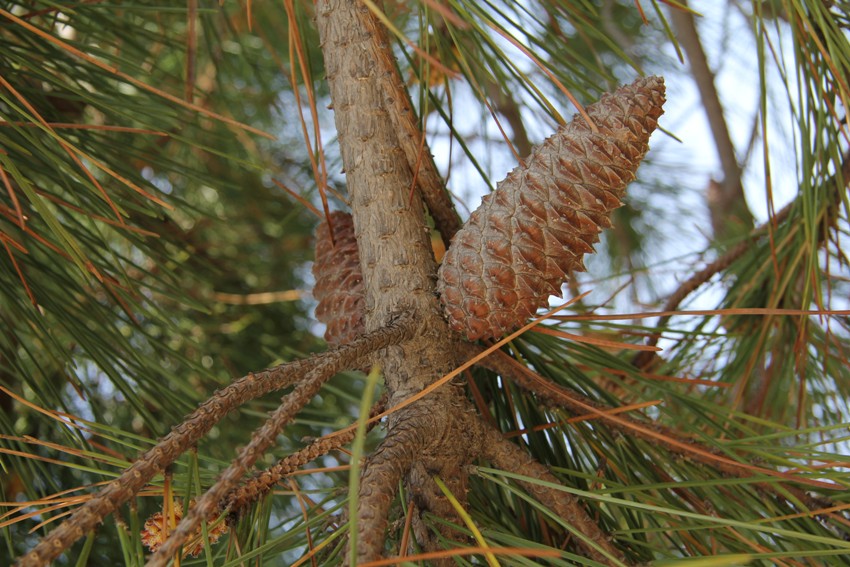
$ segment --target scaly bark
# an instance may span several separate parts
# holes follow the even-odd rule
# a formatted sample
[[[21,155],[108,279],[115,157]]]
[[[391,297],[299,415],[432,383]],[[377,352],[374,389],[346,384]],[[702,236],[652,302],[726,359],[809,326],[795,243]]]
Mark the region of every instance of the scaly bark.
[[[369,458],[360,480],[359,503],[357,522],[357,551],[350,549],[344,564],[348,566],[352,552],[356,554],[357,564],[382,557],[390,507],[398,485],[428,445],[428,431],[430,424],[416,423],[416,420],[406,419],[396,425],[393,431]],[[360,529],[366,525],[369,529]]]
[[[384,91],[384,103],[389,116],[395,126],[399,144],[403,151],[425,203],[444,242],[448,243],[461,226],[461,221],[443,180],[437,169],[423,131],[418,126],[415,112],[394,58],[387,55],[380,57],[376,62],[380,67],[377,77]],[[380,31],[384,41],[386,42],[385,32]]]
[[[405,139],[389,111],[394,108],[396,92],[384,88],[387,71],[396,66],[384,28],[364,4],[351,0],[320,0],[317,5],[317,20],[350,198],[365,287],[365,322],[367,330],[380,328],[398,311],[411,311],[419,324],[420,334],[405,343],[385,350],[378,356],[392,406],[418,392],[454,367],[456,359],[452,345],[452,335],[441,315],[435,291],[435,265],[425,223],[424,208],[419,191],[413,191],[413,173],[401,139]],[[387,437],[378,451],[365,463],[357,521],[358,541],[357,561],[378,560],[382,555],[387,506],[396,493],[398,477],[406,476],[414,462],[400,457],[393,464],[383,455],[409,455],[429,473],[464,478],[464,466],[474,458],[479,446],[472,408],[457,387],[448,386],[390,416]],[[415,499],[423,488],[410,484],[410,491]],[[415,425],[416,442],[410,440]]]

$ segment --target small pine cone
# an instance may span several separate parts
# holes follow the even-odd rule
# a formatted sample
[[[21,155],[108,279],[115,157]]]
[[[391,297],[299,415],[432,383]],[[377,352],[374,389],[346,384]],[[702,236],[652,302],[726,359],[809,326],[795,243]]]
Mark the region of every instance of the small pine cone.
[[[177,524],[183,519],[183,504],[179,499],[172,501],[174,525],[170,525],[169,520],[163,512],[157,512],[147,519],[141,532],[141,541],[154,554],[165,542],[169,532],[173,532]],[[198,526],[189,542],[183,546],[184,557],[188,555],[198,557],[205,547],[202,536],[202,528]],[[224,521],[208,527],[207,540],[210,544],[214,544],[230,529]],[[195,500],[190,500],[190,508],[195,505]]]
[[[351,215],[343,212],[334,212],[329,216],[334,233],[332,242],[327,220],[322,222],[317,229],[317,237],[313,273],[316,280],[313,294],[318,303],[316,310],[316,318],[326,325],[325,340],[332,345],[345,344],[364,332],[365,293],[353,223]]]
[[[583,255],[591,252],[603,228],[610,227],[610,212],[620,206],[626,185],[635,179],[635,173],[648,148],[648,141],[663,110],[665,88],[662,77],[647,77],[622,87],[585,109],[598,128],[596,134],[580,115],[534,149],[523,165],[514,169],[481,204],[453,239],[440,268],[438,288],[450,326],[471,340],[496,337],[521,325],[541,307],[545,306],[549,295],[561,296],[560,287],[571,271],[584,271]]]

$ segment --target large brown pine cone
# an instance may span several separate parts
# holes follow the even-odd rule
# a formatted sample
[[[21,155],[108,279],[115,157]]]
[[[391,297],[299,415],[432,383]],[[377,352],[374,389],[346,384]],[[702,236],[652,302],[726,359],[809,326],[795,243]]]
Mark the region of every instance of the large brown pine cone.
[[[648,149],[648,141],[657,124],[665,99],[663,78],[649,76],[622,87],[585,109],[598,128],[596,134],[580,115],[534,149],[523,165],[514,169],[482,203],[452,240],[439,271],[438,288],[450,326],[471,340],[496,337],[521,325],[541,307],[545,306],[549,295],[560,295],[561,285],[571,271],[584,271],[582,256],[591,252],[600,232],[611,225],[608,215],[615,209]]]
[[[325,340],[333,346],[346,343],[364,332],[365,293],[353,223],[351,215],[343,212],[332,212],[329,217],[333,232],[332,240],[327,220],[322,222],[317,229],[315,256],[313,271],[316,281],[313,292],[314,297],[318,302],[316,309],[316,318],[326,325]]]

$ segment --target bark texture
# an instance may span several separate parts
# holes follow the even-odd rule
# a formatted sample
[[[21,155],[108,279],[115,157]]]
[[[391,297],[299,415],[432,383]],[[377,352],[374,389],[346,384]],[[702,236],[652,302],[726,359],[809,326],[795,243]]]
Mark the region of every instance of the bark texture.
[[[424,211],[418,191],[411,200],[409,193],[413,177],[386,107],[387,92],[381,88],[379,59],[388,57],[390,52],[385,33],[365,5],[349,1],[320,1],[317,6],[317,21],[323,46],[328,81],[330,85],[349,193],[365,288],[365,326],[367,331],[384,326],[402,311],[414,311],[429,335],[437,336],[442,326],[438,303],[435,298],[433,275],[436,269],[428,236],[424,229]],[[420,347],[408,344],[398,349],[391,349],[385,357],[385,372],[389,378],[405,360],[421,362],[400,370],[404,382],[420,389],[433,379],[416,376],[426,367],[447,357],[437,349],[428,349],[419,356],[399,357],[405,349]],[[429,341],[419,340],[422,346],[428,347]]]
[[[407,399],[456,366],[457,340],[442,316],[435,283],[436,267],[431,251],[422,199],[415,187],[407,133],[397,129],[397,101],[406,94],[387,89],[389,69],[396,67],[384,28],[364,4],[351,0],[321,0],[317,5],[317,18],[347,181],[363,284],[365,330],[381,328],[401,312],[412,312],[419,325],[416,337],[379,353],[391,407]],[[553,236],[570,239],[566,258],[563,244],[544,252],[541,269],[556,269],[558,278],[580,265],[580,255],[589,252],[607,218],[644,154],[663,102],[663,81],[651,77],[626,87],[615,96],[606,96],[590,111],[599,133],[579,119],[532,155],[531,166],[509,178],[515,202],[511,211],[496,208],[477,215],[498,224],[497,215],[504,215],[509,226],[515,212],[528,213],[527,223],[559,222],[553,230],[531,243],[546,247]],[[399,482],[404,479],[416,509],[456,521],[454,510],[431,479],[438,474],[462,503],[466,501],[468,466],[484,452],[504,467],[517,458],[515,448],[500,443],[501,450],[493,449],[493,432],[487,433],[458,384],[452,383],[389,416],[387,438],[366,461],[361,479],[356,526],[356,549],[350,549],[347,561],[368,562],[382,558],[389,512]],[[589,556],[605,563],[623,558],[578,504],[547,492],[544,500],[585,535],[579,543]],[[507,321],[492,317],[486,333],[457,323],[469,313],[447,309],[452,325],[472,338],[493,335],[520,322],[538,305],[540,292],[550,293],[552,284],[538,277],[534,297]],[[436,541],[418,517],[413,522],[415,535],[425,550],[436,550]],[[521,468],[540,478],[553,479],[544,467],[525,454]],[[503,229],[481,240],[498,247],[502,238],[511,246],[510,234]],[[547,202],[523,199],[520,189],[546,193]],[[452,246],[469,253],[469,239],[458,234]],[[448,527],[438,528],[444,538],[457,539],[461,536]],[[571,185],[564,191],[557,175],[567,175]],[[452,278],[444,272],[441,289],[451,297],[446,280]],[[579,228],[568,233],[564,220],[574,222]],[[497,195],[492,201],[501,207],[506,199]],[[528,286],[522,276],[511,283]],[[464,274],[454,279],[463,287]],[[477,253],[493,248],[478,246]],[[527,234],[533,227],[522,225]],[[451,270],[457,266],[447,258]]]
[[[410,397],[455,367],[457,361],[452,346],[452,334],[442,316],[435,288],[436,267],[425,222],[425,212],[419,191],[411,192],[414,176],[389,109],[400,94],[384,89],[388,67],[396,67],[385,31],[365,4],[351,0],[323,0],[317,3],[317,19],[345,170],[365,289],[365,326],[367,331],[384,326],[401,312],[413,312],[420,328],[417,336],[403,344],[383,350],[377,358],[384,372],[390,407]],[[426,502],[432,498],[426,487],[409,482],[409,474],[413,469],[443,476],[465,478],[464,466],[473,460],[480,444],[474,415],[460,388],[450,384],[389,417],[386,441],[365,464],[361,485],[357,525],[358,537],[357,562],[381,559],[388,506],[395,495],[398,478],[406,478],[413,498]]]

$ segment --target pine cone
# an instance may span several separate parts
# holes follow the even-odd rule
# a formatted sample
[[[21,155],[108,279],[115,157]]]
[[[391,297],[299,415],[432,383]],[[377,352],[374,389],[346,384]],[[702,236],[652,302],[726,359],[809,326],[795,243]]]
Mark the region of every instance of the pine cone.
[[[450,326],[471,340],[496,337],[521,325],[541,307],[545,306],[549,295],[561,296],[560,287],[571,271],[584,271],[583,255],[591,252],[600,232],[611,225],[609,218],[611,211],[620,206],[620,200],[648,149],[648,141],[657,124],[665,100],[663,79],[659,77],[640,78],[587,107],[586,111],[598,128],[596,134],[580,115],[534,149],[523,165],[514,169],[482,203],[452,240],[439,271],[438,288]]]
[[[316,318],[326,325],[325,340],[332,345],[345,344],[364,332],[365,293],[353,223],[351,215],[343,212],[333,212],[330,216],[333,232],[332,242],[327,220],[321,223],[317,229],[315,256],[313,271],[316,281],[313,294],[318,303],[316,310]]]

